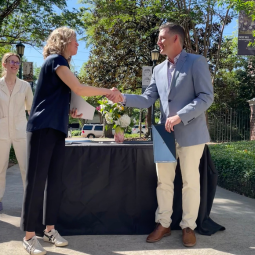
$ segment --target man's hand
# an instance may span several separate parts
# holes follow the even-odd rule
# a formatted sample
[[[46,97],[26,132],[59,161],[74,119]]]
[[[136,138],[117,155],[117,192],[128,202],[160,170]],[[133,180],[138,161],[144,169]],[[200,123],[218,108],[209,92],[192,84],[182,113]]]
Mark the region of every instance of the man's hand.
[[[108,95],[105,96],[110,100],[115,103],[123,102],[124,101],[124,97],[123,96],[117,88],[112,88],[111,91],[112,92]]]
[[[81,118],[83,114],[81,114],[77,115],[77,109],[76,108],[72,108],[74,109],[70,110],[70,114],[72,118]]]
[[[177,115],[167,118],[165,125],[166,132],[167,130],[170,134],[172,130],[173,132],[174,130],[174,126],[180,123],[181,122],[181,118]]]

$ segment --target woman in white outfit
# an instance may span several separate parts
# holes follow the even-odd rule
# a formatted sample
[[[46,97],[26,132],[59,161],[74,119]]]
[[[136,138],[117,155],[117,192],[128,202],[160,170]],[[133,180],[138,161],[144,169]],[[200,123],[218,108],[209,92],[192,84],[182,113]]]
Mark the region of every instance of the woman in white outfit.
[[[33,98],[33,94],[29,83],[18,78],[17,75],[21,61],[19,55],[10,52],[5,54],[2,59],[2,66],[3,72],[0,81],[0,212],[3,208],[2,199],[5,191],[6,179],[6,172],[8,165],[11,145],[13,145],[20,169],[23,183],[24,188],[25,187],[26,171],[27,149],[26,148],[26,128],[27,122],[25,110],[29,113],[31,108]]]

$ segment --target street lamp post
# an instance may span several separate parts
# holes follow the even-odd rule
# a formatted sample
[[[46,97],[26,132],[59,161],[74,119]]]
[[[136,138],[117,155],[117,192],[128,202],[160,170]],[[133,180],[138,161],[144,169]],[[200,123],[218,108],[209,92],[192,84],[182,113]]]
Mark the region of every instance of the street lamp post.
[[[19,70],[19,78],[22,79],[22,57],[24,54],[25,44],[24,46],[21,42],[17,44],[16,47],[17,53],[20,57],[21,62]]]
[[[156,65],[157,61],[158,61],[160,52],[159,51],[155,45],[155,49],[151,51],[151,59],[153,63],[152,70],[153,73],[153,70]],[[152,106],[151,112],[152,124],[155,124],[155,102]],[[151,130],[151,140],[153,139],[152,136],[152,127]]]

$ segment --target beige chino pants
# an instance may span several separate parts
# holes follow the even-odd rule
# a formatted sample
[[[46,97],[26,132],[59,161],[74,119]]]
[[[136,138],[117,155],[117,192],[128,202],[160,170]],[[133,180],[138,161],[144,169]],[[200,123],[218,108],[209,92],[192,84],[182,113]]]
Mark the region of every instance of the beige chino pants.
[[[6,181],[6,173],[8,165],[11,145],[12,143],[14,148],[16,157],[18,161],[21,173],[21,175],[23,183],[23,188],[25,187],[26,175],[26,170],[27,152],[27,148],[26,139],[0,139],[0,202],[1,202],[5,191]]]
[[[188,227],[194,230],[196,227],[196,219],[197,219],[200,202],[200,179],[199,168],[200,160],[202,156],[204,148],[204,144],[186,147],[181,147],[177,142],[176,147],[177,160],[179,157],[182,177],[183,182],[182,195],[182,205],[183,211],[182,220],[180,224],[182,229]],[[155,221],[160,224],[164,227],[169,227],[171,223],[171,217],[173,210],[173,204],[174,186],[175,172],[177,163],[156,163],[157,176],[158,178],[157,195],[158,207],[156,213],[156,217]]]

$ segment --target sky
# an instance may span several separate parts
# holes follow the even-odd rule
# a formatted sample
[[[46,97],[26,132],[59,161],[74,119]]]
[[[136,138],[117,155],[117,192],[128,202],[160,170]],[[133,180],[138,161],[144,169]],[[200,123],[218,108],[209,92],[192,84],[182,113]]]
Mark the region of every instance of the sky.
[[[87,61],[89,57],[89,48],[86,47],[86,42],[84,41],[79,41],[79,35],[78,37],[78,41],[79,45],[77,55],[73,56],[72,59],[71,65],[74,67],[75,71],[79,72],[81,68],[83,63]],[[25,45],[25,51],[24,55],[26,58],[28,62],[32,62],[37,65],[37,68],[41,66],[44,60],[43,61],[42,49],[36,49],[29,45]],[[225,36],[229,36],[233,34],[233,32],[237,31],[237,27],[238,27],[237,23],[237,19],[234,19],[229,25],[225,27],[224,34]],[[68,8],[75,8],[77,9],[82,6],[82,5],[78,3],[78,0],[67,0],[67,4]]]
[[[75,71],[79,72],[81,68],[83,63],[87,61],[89,57],[89,50],[86,46],[86,42],[84,41],[78,41],[79,45],[77,54],[76,55],[72,57],[71,65],[75,68]],[[33,62],[39,67],[41,66],[44,60],[43,57],[42,53],[42,49],[36,49],[29,45],[25,45],[25,50],[24,55],[26,58],[28,62]],[[78,9],[80,7],[85,5],[78,4],[78,0],[67,0],[67,5],[70,9],[74,8]],[[78,35],[77,39],[81,38]]]

